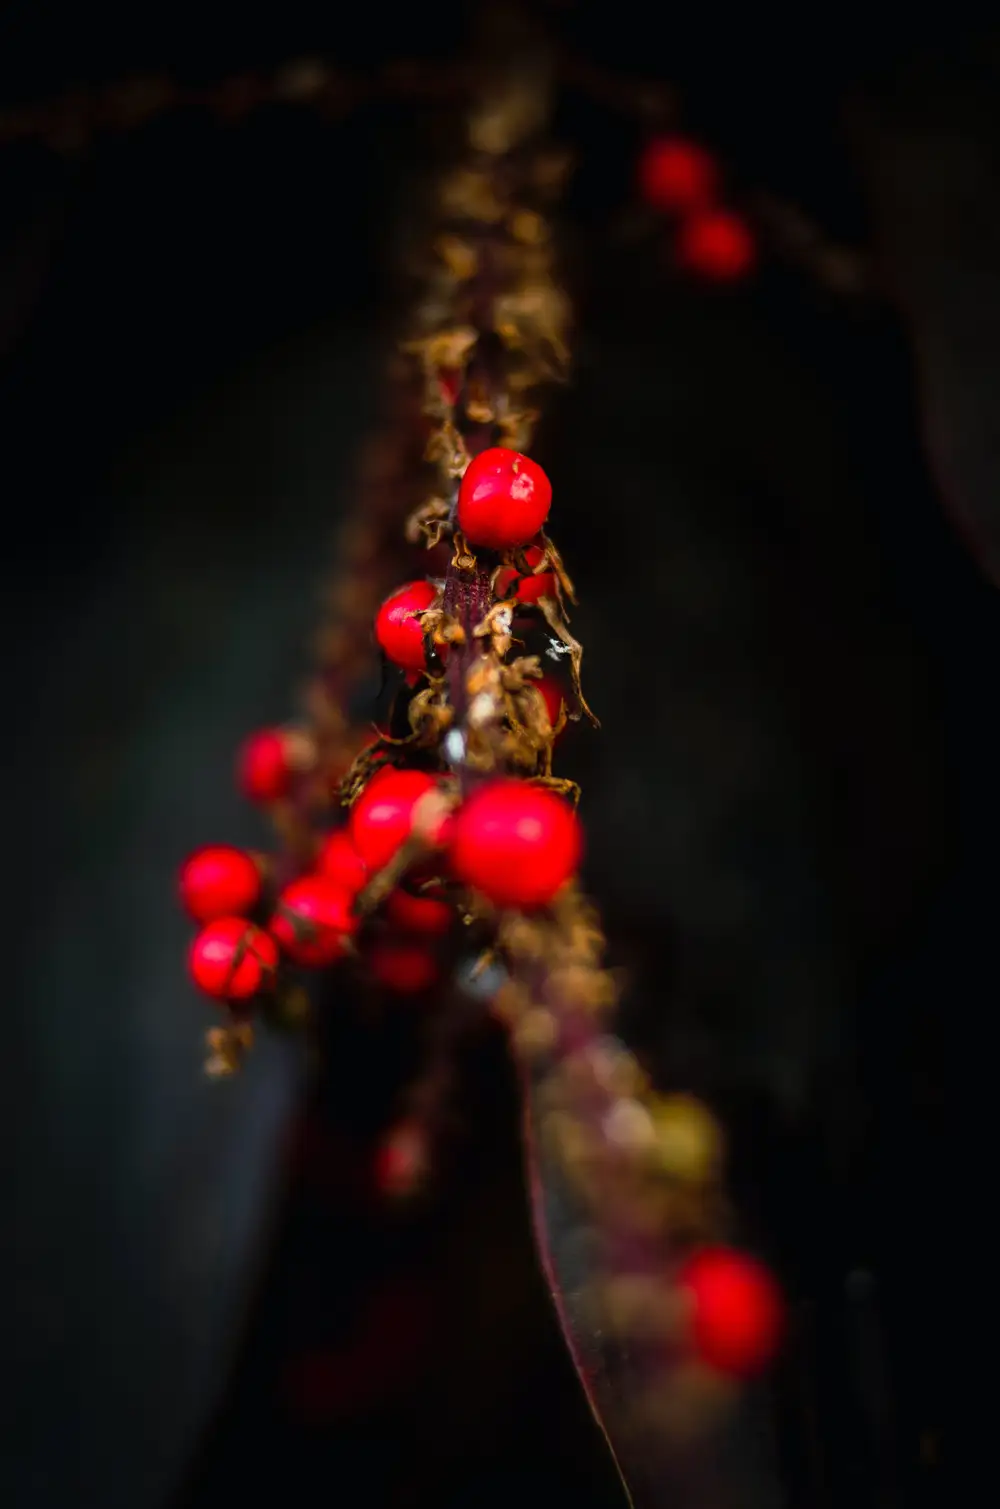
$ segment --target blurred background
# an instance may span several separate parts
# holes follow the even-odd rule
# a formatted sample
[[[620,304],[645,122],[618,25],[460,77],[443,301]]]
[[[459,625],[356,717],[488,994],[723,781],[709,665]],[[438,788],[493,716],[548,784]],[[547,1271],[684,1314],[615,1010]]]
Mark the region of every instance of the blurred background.
[[[535,1267],[521,1176],[517,1102],[499,1043],[484,1041],[466,1064],[468,1144],[445,1193],[422,1218],[402,1225],[372,1214],[359,1194],[355,1144],[299,1118],[303,1070],[294,1044],[262,1041],[240,1080],[212,1085],[199,1072],[207,1013],[183,978],[188,929],[172,897],[177,864],[198,843],[268,841],[232,786],[233,753],[248,729],[294,715],[338,519],[351,504],[358,448],[378,421],[382,370],[402,312],[396,269],[441,129],[433,103],[378,83],[388,62],[456,59],[468,44],[477,7],[450,2],[419,13],[281,5],[0,3],[0,495],[4,502],[10,944],[1,1064],[4,1376],[0,1501],[17,1508],[154,1509],[352,1494],[382,1505],[621,1504],[621,1493],[584,1407]],[[937,1502],[944,1473],[953,1153],[946,1134],[947,1064],[993,1001],[998,738],[992,704],[1000,644],[1000,518],[992,386],[998,351],[1000,35],[939,11],[925,22],[860,12],[666,14],[625,1],[537,7],[574,59],[676,88],[680,125],[716,152],[760,233],[759,271],[739,286],[707,287],[677,273],[662,235],[634,212],[638,122],[581,79],[560,89],[554,130],[580,154],[564,224],[568,276],[580,310],[575,376],[543,426],[537,453],[557,483],[557,538],[580,589],[587,692],[604,726],[568,739],[564,767],[584,783],[589,885],[604,908],[614,961],[629,971],[624,1031],[666,1085],[701,1092],[726,1121],[744,1224],[779,1271],[793,1304],[794,1340],[770,1391],[769,1436],[746,1504],[871,1509]],[[332,1086],[361,1128],[391,1105],[395,1069],[353,1046]],[[843,292],[773,231],[777,205],[865,270],[861,292]],[[318,106],[259,88],[285,64],[320,57],[353,83]],[[102,89],[137,76],[163,79],[164,105],[129,128],[94,117]]]

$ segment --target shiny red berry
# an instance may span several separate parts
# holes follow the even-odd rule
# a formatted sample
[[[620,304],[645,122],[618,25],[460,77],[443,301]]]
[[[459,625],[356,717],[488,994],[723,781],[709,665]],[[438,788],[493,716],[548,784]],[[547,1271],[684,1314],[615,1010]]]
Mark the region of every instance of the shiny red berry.
[[[528,457],[507,448],[492,448],[482,452],[471,461],[461,481],[457,512],[458,523],[470,544],[501,551],[528,544],[543,526],[550,508],[552,491],[548,477],[539,465]]]
[[[351,810],[348,828],[350,838],[361,859],[373,873],[384,867],[412,832],[415,806],[422,798],[439,788],[439,783],[429,774],[415,770],[387,769],[379,772],[371,779]]]
[[[427,580],[411,582],[397,590],[381,605],[375,620],[375,637],[380,647],[391,662],[409,672],[425,671],[427,665],[423,631],[419,618],[415,616],[429,608],[435,600],[436,590]]]
[[[528,909],[546,905],[575,873],[582,853],[582,832],[573,808],[553,792],[512,779],[497,779],[483,786],[466,801],[455,818],[451,849],[451,864],[456,877],[478,890],[499,907]]]
[[[506,600],[516,582],[515,601],[522,603],[533,603],[543,596],[555,598],[557,594],[557,581],[554,572],[540,572],[522,577],[514,567],[506,567],[497,573],[495,584],[495,594],[498,600]],[[535,568],[543,562],[546,552],[543,546],[529,546],[524,552],[528,567]]]
[[[307,875],[291,883],[280,895],[277,910],[268,928],[287,956],[300,965],[323,967],[334,963],[345,954],[348,939],[358,928],[358,919],[352,910],[353,895],[320,875]]]
[[[247,739],[241,749],[238,762],[238,778],[240,787],[246,797],[255,803],[266,804],[280,800],[288,794],[296,774],[309,764],[308,740],[302,735],[286,729],[276,728],[257,731]]]
[[[195,984],[208,995],[219,1000],[245,1001],[272,983],[278,960],[278,950],[273,940],[264,931],[240,917],[222,917],[209,922],[194,940],[189,955],[189,969]]]
[[[783,1308],[779,1290],[769,1272],[751,1257],[723,1247],[704,1248],[687,1261],[678,1277],[681,1287],[686,1291],[691,1305],[691,1336],[696,1351],[703,1362],[723,1373],[747,1377],[762,1370],[770,1361],[780,1340]]]
[[[425,895],[415,895],[404,889],[397,889],[390,894],[386,906],[386,917],[401,931],[423,936],[441,936],[449,931],[455,914],[453,909],[446,901]]]
[[[756,250],[753,236],[746,222],[734,213],[719,209],[696,214],[685,222],[679,231],[678,256],[681,265],[702,278],[717,282],[738,281],[750,272],[756,260]]]
[[[389,990],[402,994],[417,993],[426,989],[439,977],[439,970],[436,960],[426,945],[415,941],[386,939],[373,947],[369,957],[369,969],[374,980]]]
[[[361,890],[367,883],[368,871],[346,830],[341,829],[330,834],[324,841],[318,857],[317,868],[321,875],[339,888],[352,894]]]
[[[669,213],[688,213],[709,203],[715,194],[718,178],[716,165],[711,155],[698,143],[679,136],[660,136],[649,141],[639,161],[639,185],[643,198],[654,209]]]
[[[259,901],[261,892],[261,875],[257,864],[249,853],[231,846],[207,846],[195,852],[185,862],[180,874],[180,893],[183,906],[194,920],[203,923],[220,917],[245,915],[253,910]]]

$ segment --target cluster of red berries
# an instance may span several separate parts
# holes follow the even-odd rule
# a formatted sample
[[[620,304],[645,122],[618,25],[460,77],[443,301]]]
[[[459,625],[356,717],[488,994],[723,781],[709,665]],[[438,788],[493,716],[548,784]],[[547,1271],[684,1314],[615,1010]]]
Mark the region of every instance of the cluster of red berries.
[[[389,863],[414,831],[415,811],[423,798],[445,789],[441,778],[420,770],[387,768],[375,775],[354,805],[347,827],[331,832],[322,844],[315,869],[292,881],[278,892],[265,919],[257,917],[265,900],[264,862],[240,849],[221,846],[203,848],[189,858],[181,873],[181,893],[186,910],[202,927],[190,950],[190,970],[197,987],[213,998],[243,1003],[274,984],[281,957],[298,966],[322,968],[336,964],[349,952],[361,921],[354,905],[365,884]],[[498,907],[526,909],[546,905],[577,868],[581,847],[580,825],[570,805],[550,792],[511,779],[498,778],[485,784],[423,835],[429,849],[439,855],[446,879],[420,893],[400,885],[387,898],[384,917],[393,927],[366,956],[374,978],[392,990],[413,991],[425,988],[437,977],[437,965],[427,941],[448,933],[454,911],[447,898],[446,880],[474,888]]]
[[[408,684],[414,687],[429,667],[426,639],[420,618],[436,601],[437,591],[428,579],[419,579],[400,587],[382,604],[375,621],[375,639],[388,661],[404,671]],[[496,590],[498,598],[510,593],[518,605],[534,604],[542,597],[555,597],[555,574],[545,569],[546,551],[542,543],[533,543],[523,552],[531,573],[521,576],[514,567],[504,567],[497,573]],[[558,728],[564,705],[563,691],[554,677],[543,675],[535,684],[543,699],[552,729]],[[442,658],[448,653],[446,645],[435,652]]]
[[[677,135],[663,135],[650,138],[640,158],[638,174],[640,191],[646,203],[655,210],[672,218],[675,224],[675,247],[678,264],[690,273],[713,282],[735,282],[750,274],[756,261],[755,239],[746,219],[725,205],[720,194],[720,172],[715,158],[699,143]]]
[[[284,885],[276,885],[267,859],[229,846],[206,847],[190,857],[181,874],[181,895],[187,911],[201,927],[189,953],[192,978],[205,994],[238,1010],[275,985],[284,966],[326,969],[358,954],[379,987],[402,994],[423,993],[440,978],[442,956],[464,896],[475,895],[499,909],[531,912],[546,908],[576,874],[583,846],[575,808],[545,785],[495,773],[462,795],[450,770],[392,763],[374,770],[352,803],[346,823],[319,837],[312,865]],[[514,451],[494,447],[471,460],[459,486],[454,523],[468,545],[498,557],[492,577],[494,602],[528,605],[559,597],[557,564],[542,533],[552,499],[550,482],[538,464]],[[676,1278],[685,1302],[688,1345],[703,1364],[729,1376],[751,1375],[768,1363],[780,1337],[781,1303],[772,1278],[755,1261],[724,1247],[704,1247],[687,1259]],[[436,585],[417,580],[391,594],[375,618],[375,637],[386,658],[405,673],[412,687],[440,670],[431,666],[424,619],[441,601]],[[286,800],[309,763],[308,741],[279,729],[257,733],[241,752],[242,789],[258,803]],[[426,1130],[418,1119],[402,1120],[379,1145],[374,1173],[385,1196],[408,1192],[419,1182],[429,1156]],[[554,732],[564,711],[558,687],[541,686]],[[448,659],[450,645],[434,641],[434,653]],[[420,757],[430,766],[435,756],[425,749]],[[381,874],[386,888],[368,889]]]
[[[522,548],[531,574],[522,575],[511,565],[498,571],[495,586],[496,599],[504,599],[510,592],[519,604],[535,603],[543,596],[556,597],[555,573],[544,568],[547,563],[545,546],[537,539],[548,516],[552,492],[546,472],[532,459],[501,446],[484,450],[470,462],[463,477],[457,504],[456,521],[469,544],[502,553]],[[415,581],[399,589],[384,602],[375,621],[376,640],[388,660],[407,672],[416,673],[428,670],[426,649],[419,615],[432,607],[438,593],[429,581]]]
[[[488,780],[458,805],[447,777],[427,770],[392,766],[378,770],[355,801],[346,824],[322,838],[313,868],[269,895],[266,861],[236,848],[215,846],[190,856],[180,876],[184,908],[202,927],[190,950],[190,974],[201,991],[218,1000],[241,1004],[274,986],[282,960],[299,967],[327,968],[353,952],[363,919],[356,902],[370,881],[388,866],[418,830],[431,876],[418,891],[402,881],[392,889],[381,911],[383,925],[364,955],[372,978],[390,990],[412,993],[429,987],[439,975],[434,943],[448,933],[455,910],[450,898],[454,887],[470,888],[498,908],[532,909],[546,906],[577,870],[582,846],[580,826],[572,806],[551,791],[503,776]],[[457,521],[469,543],[501,552],[529,545],[528,563],[543,565],[544,547],[529,547],[547,519],[551,485],[539,465],[515,452],[495,448],[474,458],[463,477],[457,506]],[[414,582],[392,595],[377,614],[375,636],[389,660],[417,676],[429,668],[420,616],[437,597],[430,582]],[[239,772],[244,791],[256,802],[271,803],[288,796],[303,760],[299,741],[278,729],[255,734],[243,749]],[[499,573],[497,590],[529,603],[555,588],[551,573],[523,576],[512,567]],[[541,688],[554,728],[562,710],[561,692],[551,680]]]

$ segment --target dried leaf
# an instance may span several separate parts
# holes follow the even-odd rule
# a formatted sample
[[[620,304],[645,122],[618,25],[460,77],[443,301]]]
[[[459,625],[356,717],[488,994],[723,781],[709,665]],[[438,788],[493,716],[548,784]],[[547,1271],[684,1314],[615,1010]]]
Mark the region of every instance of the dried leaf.
[[[585,714],[595,728],[600,727],[600,723],[585,700],[582,689],[580,675],[583,649],[570,633],[565,623],[558,604],[552,599],[543,597],[538,600],[537,605],[560,642],[565,648],[570,662],[574,693],[577,699],[580,711]]]

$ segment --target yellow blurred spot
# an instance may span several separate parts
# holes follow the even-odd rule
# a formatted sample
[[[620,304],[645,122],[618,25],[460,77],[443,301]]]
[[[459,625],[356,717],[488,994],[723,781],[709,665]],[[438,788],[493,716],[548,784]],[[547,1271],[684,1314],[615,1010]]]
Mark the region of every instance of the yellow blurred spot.
[[[652,1097],[649,1107],[655,1133],[654,1161],[657,1168],[669,1176],[689,1182],[709,1182],[719,1174],[723,1153],[723,1140],[720,1128],[709,1111],[699,1100],[686,1095],[679,1094],[663,1097]]]

